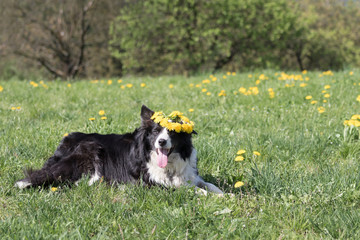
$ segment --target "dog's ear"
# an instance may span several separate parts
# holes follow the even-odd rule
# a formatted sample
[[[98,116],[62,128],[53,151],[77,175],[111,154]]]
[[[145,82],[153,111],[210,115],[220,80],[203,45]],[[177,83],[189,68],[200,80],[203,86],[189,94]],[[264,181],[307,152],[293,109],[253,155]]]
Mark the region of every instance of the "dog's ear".
[[[155,112],[149,109],[149,108],[144,105],[142,105],[141,112],[141,117],[142,121],[146,121],[150,120],[150,119],[154,113]]]

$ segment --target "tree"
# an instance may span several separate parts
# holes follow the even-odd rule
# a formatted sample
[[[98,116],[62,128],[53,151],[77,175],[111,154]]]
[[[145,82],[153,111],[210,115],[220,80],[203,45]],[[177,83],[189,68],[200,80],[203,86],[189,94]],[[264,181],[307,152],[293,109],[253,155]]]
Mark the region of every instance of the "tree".
[[[5,46],[8,52],[24,57],[29,60],[40,64],[44,69],[55,77],[64,79],[68,78],[81,77],[92,75],[104,75],[105,71],[109,72],[109,66],[111,66],[112,57],[108,54],[108,27],[115,11],[118,12],[124,1],[117,1],[114,3],[109,0],[79,0],[75,1],[67,0],[3,0],[7,2],[6,8],[7,16],[5,19],[7,31],[2,33],[2,37],[6,36]]]
[[[300,1],[294,6],[299,14],[296,27],[302,33],[295,39],[288,42],[288,48],[294,52],[299,66],[303,69],[318,69],[322,70],[335,69],[341,69],[347,66],[360,66],[360,25],[358,24],[360,20],[360,6],[358,2],[354,1],[343,1],[331,0],[325,1],[309,0]]]
[[[16,46],[15,53],[32,60],[36,61],[48,71],[56,77],[65,78],[77,76],[83,69],[84,55],[87,44],[87,38],[90,28],[88,16],[94,5],[94,0],[89,0],[75,1],[71,4],[66,1],[17,1],[13,3],[15,24],[22,30],[18,32],[15,37],[20,39],[21,46]]]

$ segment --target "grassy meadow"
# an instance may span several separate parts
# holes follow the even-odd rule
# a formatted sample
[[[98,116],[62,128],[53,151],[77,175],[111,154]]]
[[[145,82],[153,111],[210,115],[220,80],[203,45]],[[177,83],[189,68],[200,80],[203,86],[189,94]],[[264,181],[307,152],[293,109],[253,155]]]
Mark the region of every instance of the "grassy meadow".
[[[207,74],[186,78],[178,76],[148,77],[128,77],[121,79],[109,79],[67,82],[32,79],[25,81],[0,81],[0,239],[227,239],[305,239],[360,238],[360,147],[358,128],[343,125],[360,111],[360,72],[290,72],[284,73],[268,70],[263,72]],[[219,197],[215,195],[202,196],[194,193],[194,189],[184,187],[171,191],[155,187],[148,189],[133,185],[111,186],[99,182],[89,187],[84,179],[77,188],[66,186],[19,190],[13,187],[15,181],[23,177],[22,170],[26,167],[39,168],[54,151],[63,136],[73,131],[106,133],[122,133],[132,131],[140,124],[140,108],[143,103],[153,110],[168,113],[178,110],[195,122],[195,130],[199,133],[192,139],[198,151],[200,176],[234,196]],[[357,120],[345,124],[358,125]]]

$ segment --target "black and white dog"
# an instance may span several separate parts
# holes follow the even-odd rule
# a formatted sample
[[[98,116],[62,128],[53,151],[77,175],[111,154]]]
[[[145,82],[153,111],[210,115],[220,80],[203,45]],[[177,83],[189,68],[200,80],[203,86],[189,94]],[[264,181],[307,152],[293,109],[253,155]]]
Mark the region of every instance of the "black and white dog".
[[[16,181],[15,186],[21,188],[40,186],[65,182],[76,183],[85,175],[90,177],[88,184],[91,185],[102,178],[109,183],[134,183],[142,179],[143,183],[150,185],[161,185],[167,187],[178,187],[182,185],[190,185],[219,194],[223,194],[221,190],[213,184],[206,182],[198,175],[197,164],[197,153],[192,144],[191,138],[191,134],[183,132],[178,133],[174,131],[170,131],[151,120],[151,118],[154,112],[143,105],[141,109],[141,126],[132,133],[127,133],[123,135],[114,134],[102,135],[94,133],[88,134],[76,132],[64,137],[53,156],[51,156],[40,170],[26,170],[26,178]]]

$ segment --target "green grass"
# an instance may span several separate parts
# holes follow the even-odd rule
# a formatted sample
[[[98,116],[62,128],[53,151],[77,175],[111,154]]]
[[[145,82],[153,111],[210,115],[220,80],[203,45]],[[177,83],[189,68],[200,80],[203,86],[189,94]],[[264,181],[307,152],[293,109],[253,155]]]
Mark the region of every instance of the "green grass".
[[[3,90],[0,95],[0,239],[138,239],[301,239],[360,238],[360,146],[357,129],[349,130],[345,139],[343,122],[359,112],[360,103],[356,99],[360,92],[360,72],[340,72],[320,77],[321,72],[309,72],[302,77],[309,77],[309,81],[279,80],[275,70],[231,75],[224,79],[222,74],[216,74],[217,81],[191,87],[210,77],[206,75],[189,78],[177,77],[127,77],[119,84],[115,78],[110,86],[107,81],[95,83],[88,81],[67,82],[45,81],[46,89],[39,83],[41,79],[31,79],[40,85],[34,87],[27,81],[0,81]],[[26,167],[39,168],[54,151],[64,134],[74,131],[108,133],[122,133],[132,131],[140,124],[140,108],[143,103],[154,110],[169,113],[174,110],[183,111],[195,124],[195,130],[199,133],[192,139],[198,151],[200,175],[234,196],[220,198],[215,195],[201,196],[194,193],[193,189],[182,188],[171,191],[155,187],[150,189],[132,185],[114,186],[98,183],[90,187],[83,180],[78,187],[63,186],[54,192],[49,188],[19,190],[13,187],[15,181],[23,177],[22,170]],[[245,96],[237,91],[241,87],[247,88],[258,86],[258,95]],[[240,149],[246,150],[244,162],[235,162],[236,152]],[[323,92],[325,85],[330,85],[330,98],[325,98]],[[263,72],[269,78],[256,85],[256,81]],[[107,119],[102,121],[97,113],[105,109]],[[234,183],[241,180],[246,184],[242,187],[234,189]],[[274,98],[269,98],[269,87],[276,93]],[[203,87],[212,93],[209,97],[202,91]],[[324,113],[317,112],[320,105],[326,109]],[[221,90],[225,90],[226,96],[217,96]],[[261,152],[261,156],[254,157],[253,151]],[[134,87],[120,88],[130,82]],[[304,99],[309,95],[313,96],[311,100]],[[317,100],[317,104],[311,104],[312,99]],[[146,87],[140,87],[140,83],[146,83]],[[22,107],[13,111],[11,107]]]

